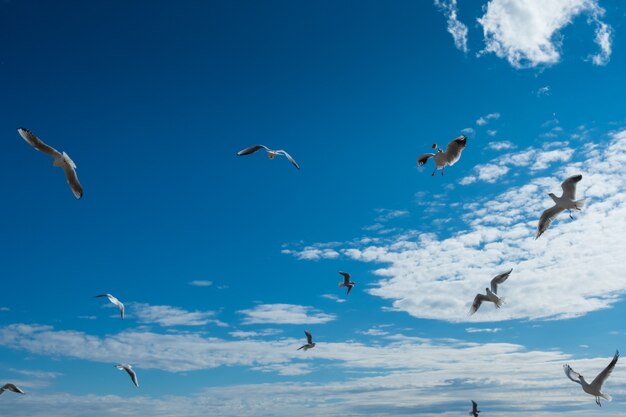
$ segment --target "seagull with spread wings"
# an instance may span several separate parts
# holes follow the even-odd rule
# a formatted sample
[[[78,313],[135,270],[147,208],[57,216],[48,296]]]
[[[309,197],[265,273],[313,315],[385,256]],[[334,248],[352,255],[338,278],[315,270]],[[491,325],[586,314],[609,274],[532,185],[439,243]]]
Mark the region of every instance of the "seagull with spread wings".
[[[617,363],[619,356],[619,351],[616,351],[615,355],[607,367],[601,372],[596,377],[589,385],[582,375],[576,372],[567,364],[564,365],[564,370],[567,377],[571,380],[581,385],[584,392],[589,394],[595,397],[595,401],[597,405],[601,406],[600,397],[610,402],[613,398],[609,395],[601,392],[602,386],[611,374]]]
[[[1,387],[0,388],[0,395],[4,393],[4,391],[10,391],[19,394],[25,394],[25,392],[21,389],[15,385],[11,383],[8,383]]]
[[[117,299],[117,298],[112,295],[107,293],[108,294],[103,294],[95,296],[93,297],[96,298],[103,297],[107,297],[110,302],[118,307],[120,311],[121,318],[123,321],[124,317],[124,304]]]
[[[343,281],[339,283],[339,287],[343,288],[347,288],[347,294],[345,295],[349,295],[352,289],[356,284],[356,282],[351,281],[351,277],[349,273],[341,271],[338,273],[343,276],[344,280]]]
[[[298,164],[296,162],[286,151],[282,150],[273,150],[263,145],[255,145],[244,149],[237,152],[237,156],[242,156],[252,154],[262,149],[266,151],[269,159],[274,159],[278,155],[282,155],[286,157],[297,169],[300,169]]]
[[[497,292],[498,286],[507,280],[512,271],[512,268],[508,271],[500,274],[493,278],[490,283],[490,288],[485,288],[486,294],[477,294],[474,300],[470,309],[469,315],[472,315],[479,309],[483,302],[493,302],[496,308],[500,308],[504,302],[504,298],[498,297]]]
[[[313,342],[313,339],[311,333],[305,330],[304,332],[306,336],[307,340],[307,343],[296,350],[299,350],[304,349],[305,351],[311,349],[315,347],[316,343]]]
[[[576,185],[582,178],[581,174],[568,177],[561,185],[563,192],[561,197],[557,197],[555,194],[551,193],[548,194],[556,204],[553,207],[549,208],[542,213],[538,225],[536,235],[536,239],[540,237],[548,228],[556,216],[565,210],[568,210],[570,218],[573,219],[571,212],[572,209],[580,211],[584,204],[584,199],[579,200],[575,200],[576,190]]]
[[[138,386],[138,381],[137,376],[131,365],[127,364],[117,364],[116,367],[117,369],[126,371],[130,377],[133,383],[137,388]]]
[[[430,153],[423,154],[417,158],[417,163],[418,167],[422,167],[430,158],[434,159],[436,166],[431,176],[435,175],[436,170],[441,169],[443,177],[445,167],[454,165],[460,158],[462,152],[466,145],[467,139],[466,135],[462,135],[457,138],[449,142],[446,148],[445,152],[439,147],[436,154]],[[433,149],[437,148],[437,144],[432,144]]]
[[[24,140],[36,149],[48,155],[54,159],[53,166],[62,168],[64,170],[67,181],[74,195],[78,200],[83,196],[83,190],[76,173],[76,165],[65,152],[60,153],[55,149],[46,144],[27,129],[23,128],[17,128],[18,132]]]
[[[471,400],[472,406],[472,410],[468,414],[474,417],[478,417],[478,416],[480,412],[477,407],[477,403],[475,401]]]

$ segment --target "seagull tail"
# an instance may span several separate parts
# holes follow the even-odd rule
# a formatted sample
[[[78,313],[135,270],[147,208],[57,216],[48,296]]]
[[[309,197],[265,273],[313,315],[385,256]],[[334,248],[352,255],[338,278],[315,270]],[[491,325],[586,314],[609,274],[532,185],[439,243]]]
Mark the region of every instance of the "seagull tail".
[[[496,303],[495,304],[496,308],[500,308],[504,303],[505,298],[504,297],[500,297]]]
[[[608,401],[612,401],[612,397],[608,394],[601,393],[600,396],[601,397]]]
[[[582,209],[585,203],[585,199],[583,199],[575,201],[575,208],[578,210]]]

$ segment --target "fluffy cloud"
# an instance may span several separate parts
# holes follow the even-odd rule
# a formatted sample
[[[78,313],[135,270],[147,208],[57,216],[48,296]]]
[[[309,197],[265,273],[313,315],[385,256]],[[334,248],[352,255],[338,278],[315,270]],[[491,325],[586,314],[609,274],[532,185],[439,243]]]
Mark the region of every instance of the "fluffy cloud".
[[[246,324],[322,324],[336,319],[335,315],[323,313],[311,307],[291,304],[260,304],[251,309],[242,310],[238,312],[245,316],[243,323]]]
[[[215,318],[216,312],[212,311],[189,311],[176,307],[164,305],[153,305],[142,303],[131,303],[130,315],[136,318],[139,322],[149,324],[157,324],[163,326],[200,326],[208,324],[214,324],[224,327],[227,325]]]
[[[476,122],[477,125],[482,126],[486,125],[487,124],[492,120],[496,120],[500,118],[500,114],[496,112],[497,113],[491,113],[479,118]]]
[[[492,141],[487,144],[487,147],[492,150],[496,150],[496,151],[513,149],[516,147],[512,142],[508,141]]]
[[[460,50],[466,53],[468,52],[467,41],[468,30],[467,26],[458,20],[457,15],[458,11],[457,0],[435,0],[434,4],[440,9],[447,19],[447,30],[453,37],[455,46]]]
[[[559,62],[562,37],[559,31],[572,22],[575,17],[583,13],[588,14],[588,23],[596,25],[595,41],[600,48],[600,52],[592,57],[592,63],[599,65],[607,64],[611,53],[611,27],[600,20],[605,11],[599,6],[596,0],[490,0],[486,6],[486,13],[477,21],[482,25],[486,44],[484,52],[491,52],[502,58],[506,58],[514,68],[528,68],[540,65],[551,65]]]

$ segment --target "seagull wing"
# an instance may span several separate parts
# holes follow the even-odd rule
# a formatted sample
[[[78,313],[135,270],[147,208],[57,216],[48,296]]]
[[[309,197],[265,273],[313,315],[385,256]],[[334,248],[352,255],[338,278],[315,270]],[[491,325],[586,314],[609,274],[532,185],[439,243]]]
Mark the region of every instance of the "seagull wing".
[[[615,355],[607,367],[592,381],[590,385],[597,390],[601,390],[603,384],[610,375],[615,367],[619,357],[619,353],[620,352],[616,351]]]
[[[540,237],[548,228],[556,216],[561,213],[564,209],[559,207],[556,205],[544,211],[541,216],[537,228],[536,239]]]
[[[307,338],[307,343],[309,344],[313,343],[313,341],[311,333],[305,330],[304,332]]]
[[[115,366],[120,370],[123,370],[127,372],[131,379],[134,385],[138,387],[138,381],[136,373],[134,371],[130,365],[124,364],[119,364]]]
[[[296,162],[286,151],[282,150],[278,150],[277,153],[282,154],[298,169],[300,169],[299,165]]]
[[[15,385],[11,383],[6,383],[1,389],[2,391],[7,390],[9,390],[15,393],[21,394],[25,394],[25,392],[21,389]]]
[[[81,185],[78,179],[75,169],[71,166],[66,164],[63,167],[66,177],[68,183],[74,195],[77,199],[81,198],[83,194],[83,190]]]
[[[495,294],[497,294],[497,287],[505,281],[507,280],[513,269],[511,268],[510,270],[504,273],[498,275],[492,279],[490,283],[491,289],[491,291]]]
[[[566,375],[572,381],[582,385],[579,379],[580,375],[576,372],[567,364],[566,363],[563,367]]]
[[[472,404],[472,413],[474,413],[474,415],[477,411],[477,403],[475,401],[471,400]]]
[[[429,153],[421,155],[417,159],[417,163],[418,167],[424,166],[428,159],[435,156],[435,154]]]
[[[344,277],[344,286],[348,286],[350,282],[350,274],[346,272],[341,272],[341,271],[338,273]]]
[[[475,313],[480,307],[483,301],[489,301],[489,299],[486,295],[482,294],[477,294],[474,300],[470,310],[469,315],[471,315]]]
[[[446,148],[445,155],[445,159],[448,165],[452,165],[457,162],[460,158],[462,152],[466,145],[467,140],[466,136],[462,135],[461,136],[449,142]]]
[[[347,295],[346,293],[347,297],[350,293],[353,287],[353,285],[349,285],[347,286],[348,290],[347,288]]]
[[[576,186],[578,182],[582,180],[582,175],[578,174],[580,175],[575,175],[568,178],[564,181],[561,185],[563,192],[563,197],[571,200],[575,199],[576,190]]]
[[[269,150],[270,149],[263,145],[255,145],[250,147],[249,147],[239,151],[237,154],[239,156],[248,155],[256,152],[261,149]]]
[[[55,159],[61,158],[62,154],[42,141],[31,132],[27,129],[23,128],[17,128],[18,132],[23,139],[36,149],[50,156]]]

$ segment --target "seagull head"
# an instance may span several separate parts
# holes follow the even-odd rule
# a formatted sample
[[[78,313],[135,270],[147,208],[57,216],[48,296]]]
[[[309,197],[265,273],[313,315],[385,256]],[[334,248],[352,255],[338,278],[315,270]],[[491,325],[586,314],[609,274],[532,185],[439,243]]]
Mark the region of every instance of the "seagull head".
[[[437,144],[435,143],[433,143],[431,147],[433,148],[431,149],[433,149],[437,148]]]

